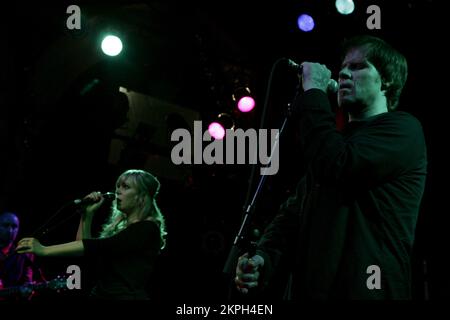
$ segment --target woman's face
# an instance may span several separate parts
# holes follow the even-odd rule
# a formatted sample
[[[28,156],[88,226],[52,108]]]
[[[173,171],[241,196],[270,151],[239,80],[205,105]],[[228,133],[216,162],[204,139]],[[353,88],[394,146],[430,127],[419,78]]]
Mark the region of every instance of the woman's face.
[[[139,207],[138,198],[138,191],[136,188],[136,184],[132,179],[128,178],[120,179],[116,186],[116,196],[117,208],[124,213],[128,215],[135,211]]]

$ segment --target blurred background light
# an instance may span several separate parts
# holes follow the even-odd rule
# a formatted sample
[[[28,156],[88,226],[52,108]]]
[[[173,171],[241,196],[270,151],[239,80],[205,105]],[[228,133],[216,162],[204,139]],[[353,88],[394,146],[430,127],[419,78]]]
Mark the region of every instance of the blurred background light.
[[[119,37],[112,35],[107,35],[102,41],[101,46],[102,50],[106,55],[113,56],[117,56],[122,51],[123,47],[122,42]]]
[[[314,20],[310,15],[306,14],[301,14],[298,18],[297,22],[300,30],[306,32],[313,30],[315,25]]]
[[[355,7],[353,0],[336,0],[335,5],[337,9],[337,11],[341,14],[346,15],[350,14],[354,11]]]

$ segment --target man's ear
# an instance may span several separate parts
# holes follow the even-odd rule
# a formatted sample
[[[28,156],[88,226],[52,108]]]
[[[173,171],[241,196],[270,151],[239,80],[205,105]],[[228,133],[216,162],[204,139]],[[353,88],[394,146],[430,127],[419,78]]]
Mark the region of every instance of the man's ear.
[[[381,91],[387,91],[385,90],[389,89],[392,84],[392,82],[382,81],[381,87]]]

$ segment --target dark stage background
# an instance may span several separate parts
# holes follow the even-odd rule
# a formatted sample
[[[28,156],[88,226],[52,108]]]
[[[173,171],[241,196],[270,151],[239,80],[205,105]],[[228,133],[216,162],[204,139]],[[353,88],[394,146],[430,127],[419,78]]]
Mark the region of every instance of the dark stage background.
[[[166,217],[169,235],[167,248],[161,257],[153,284],[155,299],[163,301],[226,301],[229,281],[222,269],[239,226],[249,183],[251,165],[190,165],[175,166],[170,163],[170,132],[181,125],[192,127],[193,119],[202,120],[204,126],[220,112],[230,113],[239,128],[258,128],[272,64],[279,58],[288,57],[298,62],[313,60],[327,64],[336,79],[339,63],[339,44],[343,38],[364,33],[382,37],[405,54],[409,62],[409,78],[401,100],[401,110],[410,112],[422,122],[429,149],[429,176],[417,229],[417,239],[414,254],[414,298],[423,301],[427,282],[429,299],[448,298],[449,282],[444,262],[448,247],[448,210],[445,204],[446,147],[448,121],[443,84],[447,74],[443,69],[448,49],[443,49],[444,20],[435,0],[357,1],[356,11],[348,17],[336,13],[333,1],[298,1],[258,2],[212,1],[208,3],[161,1],[123,1],[118,4],[106,4],[83,1],[54,4],[2,4],[0,74],[0,208],[18,212],[22,221],[21,237],[31,234],[68,202],[95,190],[112,191],[117,175],[128,168],[144,168],[158,175],[162,183],[159,204]],[[287,135],[280,146],[280,173],[268,179],[256,208],[255,227],[263,228],[292,189],[299,175],[294,141]],[[293,72],[280,64],[274,73],[267,127],[277,128],[297,83]],[[79,218],[72,205],[63,209],[47,234],[40,238],[45,245],[74,240]],[[124,53],[117,58],[106,58],[98,48],[99,33],[108,28],[120,30],[124,39]],[[235,111],[231,98],[234,88],[247,85],[257,99],[255,111],[245,115]],[[39,258],[38,262],[49,279],[64,272],[69,264],[87,265],[82,259]],[[66,27],[67,5],[79,4],[82,14],[82,29],[69,31]],[[311,33],[302,33],[296,27],[296,16],[305,9],[316,17],[316,27]],[[381,9],[381,30],[368,30],[366,7],[376,3]],[[125,94],[138,94],[133,106],[124,104],[118,87],[128,88]],[[64,295],[83,295],[92,283],[91,274],[83,269],[83,291]],[[99,214],[99,220],[107,214],[105,210]]]

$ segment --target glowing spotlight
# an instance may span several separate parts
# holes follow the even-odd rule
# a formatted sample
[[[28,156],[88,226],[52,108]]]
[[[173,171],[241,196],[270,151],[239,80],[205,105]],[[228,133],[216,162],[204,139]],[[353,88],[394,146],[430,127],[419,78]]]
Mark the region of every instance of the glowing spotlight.
[[[220,123],[216,122],[212,122],[208,127],[208,131],[211,136],[212,137],[217,140],[221,140],[224,138],[225,134],[225,130],[223,126]]]
[[[248,112],[252,110],[255,106],[255,102],[253,98],[248,96],[241,98],[238,103],[238,109],[242,112]]]
[[[235,128],[235,123],[233,118],[230,114],[226,113],[220,113],[215,119],[208,127],[208,131],[211,136],[212,137],[217,140],[219,140],[223,139],[226,134],[226,130],[234,130]]]
[[[336,0],[335,5],[337,9],[337,11],[341,14],[346,15],[350,14],[354,11],[355,7],[353,0]]]
[[[101,44],[102,51],[107,55],[112,56],[117,56],[121,52],[123,47],[122,42],[117,36],[109,35],[103,39],[103,40]]]
[[[255,101],[251,95],[250,89],[247,87],[241,87],[237,89],[236,88],[235,92],[232,96],[233,101],[237,101],[237,105],[238,109],[242,112],[248,112],[252,110],[255,106]]]
[[[297,22],[299,29],[305,32],[308,32],[314,29],[315,24],[313,19],[310,15],[306,14],[301,14],[298,18]]]

